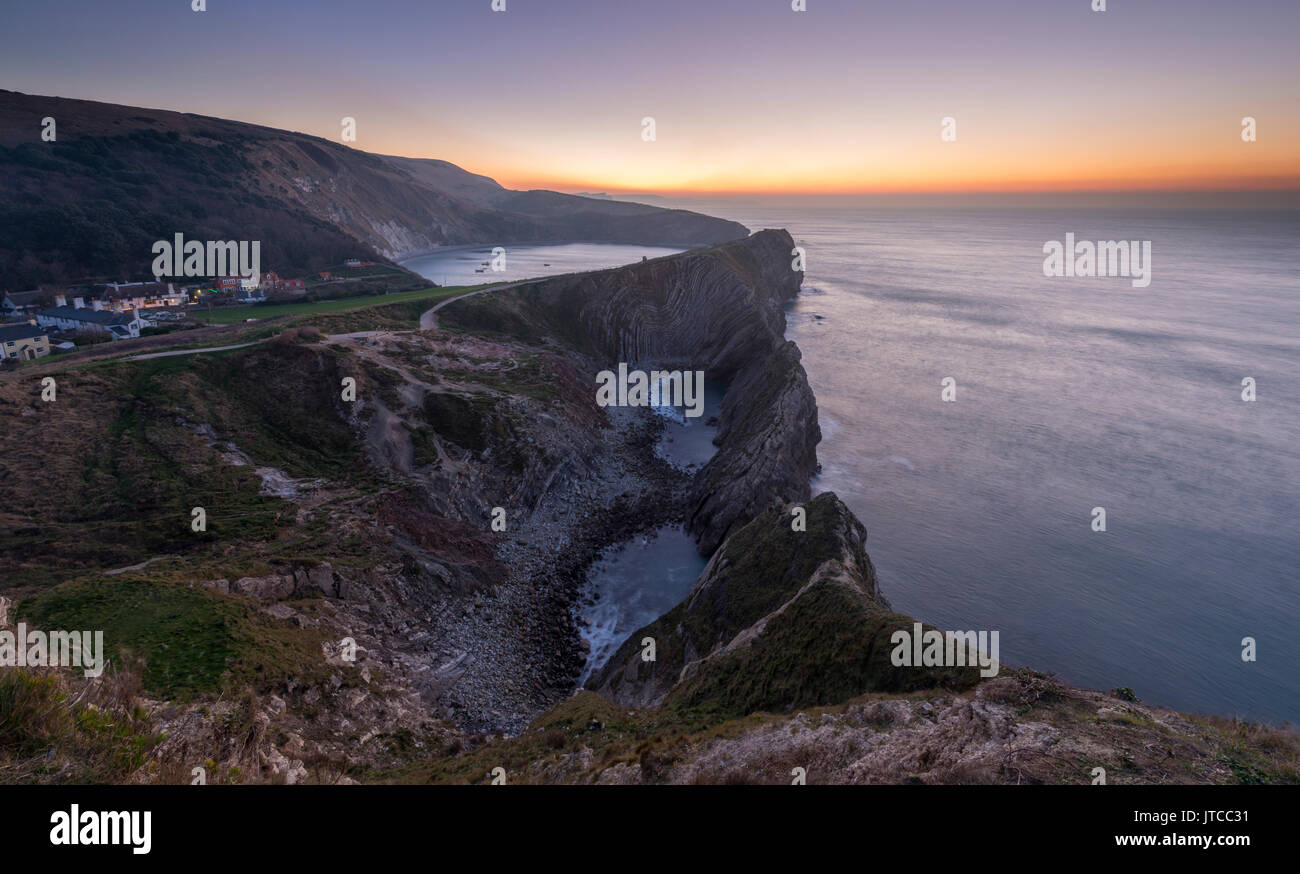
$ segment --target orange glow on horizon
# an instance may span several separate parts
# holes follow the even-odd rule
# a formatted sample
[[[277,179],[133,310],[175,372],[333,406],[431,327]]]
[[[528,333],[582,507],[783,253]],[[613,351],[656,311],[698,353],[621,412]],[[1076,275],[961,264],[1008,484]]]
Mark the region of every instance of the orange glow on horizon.
[[[1270,168],[1258,173],[1173,173],[1162,176],[1138,170],[1091,177],[1058,175],[994,174],[971,178],[895,176],[891,179],[847,179],[843,176],[832,179],[763,180],[768,184],[756,184],[753,178],[686,184],[670,179],[625,180],[614,177],[575,175],[550,176],[481,170],[507,188],[519,190],[543,189],[560,191],[623,194],[734,195],[802,195],[945,194],[983,194],[1151,192],[1300,191],[1300,172],[1293,169]]]
[[[1119,178],[1100,180],[1051,179],[1013,180],[980,180],[961,185],[934,182],[929,184],[801,184],[776,185],[758,188],[749,183],[721,186],[628,185],[581,178],[525,178],[493,177],[505,187],[517,190],[541,189],[565,192],[583,192],[625,195],[645,194],[698,196],[707,195],[850,195],[1092,193],[1163,192],[1300,192],[1300,173],[1284,176],[1226,178],[1180,177],[1158,180],[1147,177]]]
[[[1226,138],[1206,144],[1194,152],[1181,148],[1181,139],[1172,137],[1115,150],[1104,144],[1049,138],[1036,142],[988,141],[956,144],[922,141],[876,144],[853,155],[842,141],[806,150],[807,154],[774,146],[712,155],[706,148],[669,145],[661,150],[591,149],[580,162],[556,149],[533,156],[486,149],[467,156],[438,155],[473,172],[489,175],[507,188],[620,193],[822,195],[846,194],[1029,193],[1056,192],[1286,191],[1300,189],[1300,144],[1286,136],[1264,143],[1245,143]]]
[[[553,117],[535,108],[515,116],[447,126],[433,121],[380,127],[366,151],[446,160],[509,188],[642,194],[737,195],[1009,194],[1063,192],[1287,191],[1300,188],[1300,117],[1270,109],[1261,119],[1255,141],[1242,139],[1245,110],[1199,108],[1152,115],[1146,104],[1113,106],[1105,93],[1096,91],[1065,109],[1039,96],[959,114],[953,139],[943,140],[939,113],[925,114],[898,95],[872,113],[855,113],[824,96],[802,108],[799,117],[779,124],[784,109],[773,97],[718,113],[690,107],[660,119],[655,138],[643,141],[637,119]],[[1271,92],[1255,101],[1270,104],[1283,98]]]

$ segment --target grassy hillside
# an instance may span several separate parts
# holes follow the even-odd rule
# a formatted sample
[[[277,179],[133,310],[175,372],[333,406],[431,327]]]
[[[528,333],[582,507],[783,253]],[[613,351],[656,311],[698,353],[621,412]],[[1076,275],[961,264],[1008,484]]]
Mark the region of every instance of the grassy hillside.
[[[19,377],[0,385],[0,475],[8,485],[0,494],[0,577],[9,588],[44,585],[89,571],[119,568],[162,554],[212,551],[224,543],[273,543],[295,518],[295,507],[262,491],[262,480],[251,465],[235,465],[224,455],[226,444],[293,477],[356,482],[366,474],[360,450],[336,406],[340,378],[335,361],[291,344],[270,344],[232,352],[131,361],[98,362],[56,375],[58,393],[55,403],[40,402],[39,376]],[[191,509],[197,505],[208,509],[208,531],[191,531]]]
[[[265,319],[280,316],[295,316],[368,310],[401,304],[416,304],[415,309],[421,312],[439,300],[465,293],[475,287],[468,286],[452,286],[443,288],[425,289],[371,297],[354,297],[298,303],[268,304],[244,307],[214,309],[210,312],[200,309],[191,314],[194,319],[211,324],[229,324],[244,321],[249,318]]]
[[[203,116],[0,90],[0,291],[88,280],[134,279],[150,275],[153,242],[183,234],[186,239],[261,241],[261,267],[287,277],[311,276],[353,257],[376,261],[450,244],[502,244],[566,240],[597,240],[654,245],[692,245],[742,237],[746,228],[736,223],[684,211],[641,207],[543,192],[528,193],[517,204],[485,205],[438,188],[442,176],[429,177],[419,162],[387,159],[320,137]],[[43,118],[56,119],[56,140],[42,141]],[[549,196],[547,209],[534,211],[532,195]],[[460,170],[448,179],[474,178]]]
[[[202,131],[184,137],[175,130],[136,130],[118,135],[74,135],[52,143],[32,142],[0,148],[0,276],[8,287],[21,288],[99,278],[136,278],[150,275],[153,243],[182,232],[186,239],[261,241],[261,267],[289,277],[309,274],[352,257],[380,260],[381,256],[368,245],[304,210],[260,176],[247,142],[230,141],[219,132]]]

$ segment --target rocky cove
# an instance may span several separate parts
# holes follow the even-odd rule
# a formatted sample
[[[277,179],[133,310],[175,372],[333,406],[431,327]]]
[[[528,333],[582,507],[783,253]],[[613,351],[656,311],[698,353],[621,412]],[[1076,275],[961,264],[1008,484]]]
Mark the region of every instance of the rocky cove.
[[[734,242],[605,270],[542,279],[460,299],[440,310],[438,331],[339,338],[367,365],[368,399],[353,416],[372,463],[405,482],[403,510],[381,519],[431,579],[409,581],[452,602],[419,635],[436,653],[436,683],[425,694],[441,716],[470,731],[518,736],[538,714],[571,696],[576,680],[614,702],[653,708],[709,676],[711,684],[688,699],[722,715],[821,703],[872,690],[973,686],[974,672],[955,669],[895,671],[883,659],[888,632],[911,625],[910,617],[893,614],[876,584],[861,525],[833,494],[809,501],[819,435],[816,404],[795,344],[784,340],[784,305],[798,294],[802,274],[792,268],[793,241],[786,231],[768,230]],[[689,433],[661,409],[600,405],[597,384],[617,366],[618,371],[678,370],[707,374],[712,406],[704,427]],[[449,566],[438,527],[454,526],[487,560]],[[778,516],[796,505],[812,512],[811,531],[794,533]],[[684,537],[707,562],[703,574],[679,557]],[[644,633],[664,647],[648,666],[638,656]],[[643,629],[623,627],[607,613],[610,606],[640,617]],[[803,629],[790,641],[773,631],[797,614]],[[606,591],[593,584],[593,573],[611,570]],[[634,605],[643,598],[658,605],[652,613]],[[701,453],[698,445],[706,434],[713,451]],[[462,376],[452,362],[473,363]],[[765,676],[779,663],[784,677]],[[502,513],[502,531],[488,523]]]
[[[790,269],[788,233],[771,231],[731,244],[613,269],[540,281],[455,302],[440,313],[441,328],[459,334],[529,344],[571,374],[564,381],[566,416],[555,415],[556,431],[522,437],[530,455],[553,459],[548,470],[501,503],[510,522],[493,547],[495,558],[511,569],[511,581],[495,590],[526,591],[536,608],[537,638],[512,642],[510,663],[526,659],[530,642],[546,680],[533,702],[501,701],[498,681],[479,682],[472,662],[446,696],[454,713],[475,729],[517,732],[535,715],[537,703],[570,692],[589,646],[572,619],[592,564],[602,552],[666,526],[681,526],[706,557],[731,529],[749,521],[754,510],[774,501],[806,499],[818,438],[814,402],[794,346],[784,341],[783,304],[798,292],[799,275]],[[709,382],[707,427],[637,408],[592,408],[594,376],[616,361],[705,372]],[[468,520],[485,511],[491,484],[436,481],[431,490],[482,497],[485,506],[462,510]],[[518,458],[520,447],[488,446],[477,461]],[[767,420],[747,414],[758,405],[780,415]],[[379,458],[403,458],[403,450],[383,445]],[[499,629],[483,628],[481,638],[501,637]],[[743,469],[740,483],[719,485]],[[752,465],[757,454],[772,455],[763,465]],[[385,343],[371,336],[369,349]],[[478,669],[500,674],[480,661]],[[478,470],[490,482],[494,472]]]

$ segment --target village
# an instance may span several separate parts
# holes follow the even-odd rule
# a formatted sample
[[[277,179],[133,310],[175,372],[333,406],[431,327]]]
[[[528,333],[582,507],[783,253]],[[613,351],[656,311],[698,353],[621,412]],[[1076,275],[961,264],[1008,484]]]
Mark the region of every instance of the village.
[[[252,277],[226,276],[182,284],[155,280],[111,282],[0,293],[0,366],[9,366],[106,342],[132,339],[200,326],[215,308],[248,307],[248,321],[255,320],[257,304],[333,298],[357,292],[358,281],[390,275],[392,268],[359,259],[349,259],[337,268],[320,272],[310,279],[282,277],[271,271]]]

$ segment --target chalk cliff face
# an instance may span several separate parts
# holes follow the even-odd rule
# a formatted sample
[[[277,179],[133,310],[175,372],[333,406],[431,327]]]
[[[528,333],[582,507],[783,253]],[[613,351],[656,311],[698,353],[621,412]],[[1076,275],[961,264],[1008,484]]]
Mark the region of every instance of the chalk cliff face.
[[[791,269],[793,240],[785,230],[764,230],[742,240],[610,270],[543,280],[502,294],[464,300],[447,308],[445,317],[464,327],[507,330],[537,337],[550,336],[591,357],[603,370],[625,361],[633,368],[679,368],[704,371],[705,379],[727,386],[716,442],[719,450],[693,481],[688,525],[704,555],[711,554],[728,534],[771,504],[807,500],[820,436],[815,399],[795,345],[785,340],[784,304],[797,295],[803,275]]]

